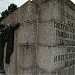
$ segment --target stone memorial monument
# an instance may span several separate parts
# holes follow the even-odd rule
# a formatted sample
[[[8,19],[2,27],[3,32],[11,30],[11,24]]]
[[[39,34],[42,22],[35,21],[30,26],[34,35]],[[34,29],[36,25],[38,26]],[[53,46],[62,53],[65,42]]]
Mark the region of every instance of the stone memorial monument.
[[[5,61],[6,57],[6,51],[7,43],[5,44],[4,51],[4,67],[6,75],[75,75],[75,4],[73,3],[69,0],[31,0],[33,1],[28,0],[24,5],[20,7],[14,12],[4,19],[1,23],[7,25],[13,24],[20,23],[20,27],[16,30],[15,29],[14,36],[14,50],[10,58],[10,62],[8,65]]]

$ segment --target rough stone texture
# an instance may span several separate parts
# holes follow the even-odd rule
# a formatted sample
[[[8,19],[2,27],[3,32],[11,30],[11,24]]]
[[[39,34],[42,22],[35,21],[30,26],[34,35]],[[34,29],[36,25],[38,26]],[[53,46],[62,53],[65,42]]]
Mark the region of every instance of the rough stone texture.
[[[10,59],[11,59],[10,63],[9,65],[5,63],[4,62],[5,71],[7,75],[75,75],[75,39],[75,13],[75,5],[69,0],[32,0],[34,1],[29,1],[24,4],[24,5],[19,8],[14,12],[11,14],[1,22],[7,25],[18,23],[20,23],[21,24],[19,28],[15,31],[14,47],[14,51]],[[6,52],[6,43],[4,51]],[[65,54],[68,54],[68,57],[65,56]],[[5,59],[5,55],[4,56],[4,61]],[[3,53],[5,54],[7,53]]]
[[[22,7],[18,8],[16,11],[11,14],[1,22],[7,25],[13,24],[15,23],[19,23],[21,24],[19,28],[15,31],[14,47],[14,50],[13,55],[12,53],[10,60],[11,58],[11,60],[9,65],[5,63],[4,66],[5,64],[5,71],[7,75],[23,75],[27,74],[29,75],[34,73],[35,69],[35,51],[36,35],[36,16],[35,18],[37,10],[36,9],[36,5],[32,2],[28,1],[30,2],[25,3]],[[5,55],[4,58],[5,60]],[[6,46],[5,47],[6,49]],[[5,51],[6,53],[6,50]]]

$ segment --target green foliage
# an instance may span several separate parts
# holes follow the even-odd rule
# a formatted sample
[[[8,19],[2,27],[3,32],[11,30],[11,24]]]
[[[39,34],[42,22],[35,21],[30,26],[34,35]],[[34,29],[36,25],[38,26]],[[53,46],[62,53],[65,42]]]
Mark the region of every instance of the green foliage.
[[[1,21],[5,18],[10,14],[16,10],[17,9],[17,5],[16,5],[12,3],[12,5],[11,3],[9,7],[8,5],[8,9],[4,10],[1,14],[0,21]]]
[[[17,9],[17,5],[13,4],[10,4],[10,6],[8,6],[8,9],[9,13],[10,13],[16,10]]]

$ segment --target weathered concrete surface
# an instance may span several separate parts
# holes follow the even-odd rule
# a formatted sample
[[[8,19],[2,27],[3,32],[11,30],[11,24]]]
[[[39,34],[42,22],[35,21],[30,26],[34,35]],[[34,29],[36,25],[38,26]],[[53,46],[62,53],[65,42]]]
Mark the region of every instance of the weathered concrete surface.
[[[19,23],[21,24],[19,28],[15,31],[14,47],[14,51],[10,59],[11,59],[11,61],[9,65],[5,63],[5,71],[7,75],[26,75],[24,74],[28,75],[27,74],[29,75],[34,73],[35,67],[35,51],[36,35],[36,15],[37,9],[36,11],[36,6],[33,2],[29,1],[30,2],[25,3],[22,7],[18,8],[14,13],[10,14],[7,18],[2,21],[2,23],[5,23],[7,25],[14,23]],[[5,48],[6,50],[6,47]]]
[[[51,73],[57,75],[74,75],[75,66],[74,68],[74,66],[70,66],[71,63],[73,65],[74,65],[72,61],[73,60],[75,60],[75,58],[72,58],[72,55],[70,58],[69,56],[75,53],[74,52],[75,49],[72,49],[71,50],[73,50],[73,52],[74,53],[71,53],[72,51],[69,52],[67,50],[69,49],[66,49],[66,47],[70,47],[69,48],[70,51],[70,48],[72,47],[74,48],[75,44],[74,46],[74,41],[75,41],[73,37],[72,39],[72,35],[74,37],[75,34],[74,31],[75,28],[74,27],[75,24],[72,23],[75,23],[74,16],[75,16],[74,12],[75,13],[74,9],[72,10],[73,7],[71,7],[72,5],[65,4],[69,2],[70,4],[70,2],[66,0],[64,1],[51,0],[49,1],[40,3],[39,1],[39,13],[40,11],[39,15],[40,19],[39,17],[38,36],[38,44],[37,57],[37,61],[39,68],[40,71],[39,72],[40,74],[41,69],[45,75],[46,73],[50,74]],[[69,54],[70,52],[70,55],[68,56],[69,58],[65,59],[64,54],[65,54],[66,57],[66,53],[67,54]],[[58,59],[56,61],[56,63],[54,59]],[[67,61],[71,61],[69,62],[67,63]],[[57,23],[59,24],[54,24]],[[66,64],[70,64],[69,65],[68,65]]]
[[[14,47],[14,51],[11,57],[11,61],[9,65],[5,63],[4,62],[5,67],[5,71],[7,75],[43,75],[75,75],[75,23],[75,10],[74,8],[75,6],[71,1],[67,0],[32,0],[34,1],[29,1],[19,8],[14,12],[11,14],[1,22],[7,25],[14,23],[18,23],[17,22],[21,24],[19,28],[15,31]],[[6,47],[5,45],[5,49],[6,51]],[[4,58],[5,60],[5,55]]]

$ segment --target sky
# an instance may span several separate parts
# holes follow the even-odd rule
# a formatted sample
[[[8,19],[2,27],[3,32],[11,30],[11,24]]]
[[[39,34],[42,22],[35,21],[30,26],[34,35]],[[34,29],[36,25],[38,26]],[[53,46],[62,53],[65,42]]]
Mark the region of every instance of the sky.
[[[75,0],[71,0],[74,4],[75,4]]]
[[[6,9],[7,9],[10,4],[13,3],[17,5],[19,7],[24,4],[27,0],[0,0],[0,13]],[[71,0],[71,1],[75,3],[75,0]]]
[[[27,1],[29,0],[0,0],[0,13],[6,9],[7,9],[10,4],[13,3],[17,5],[19,7]]]

